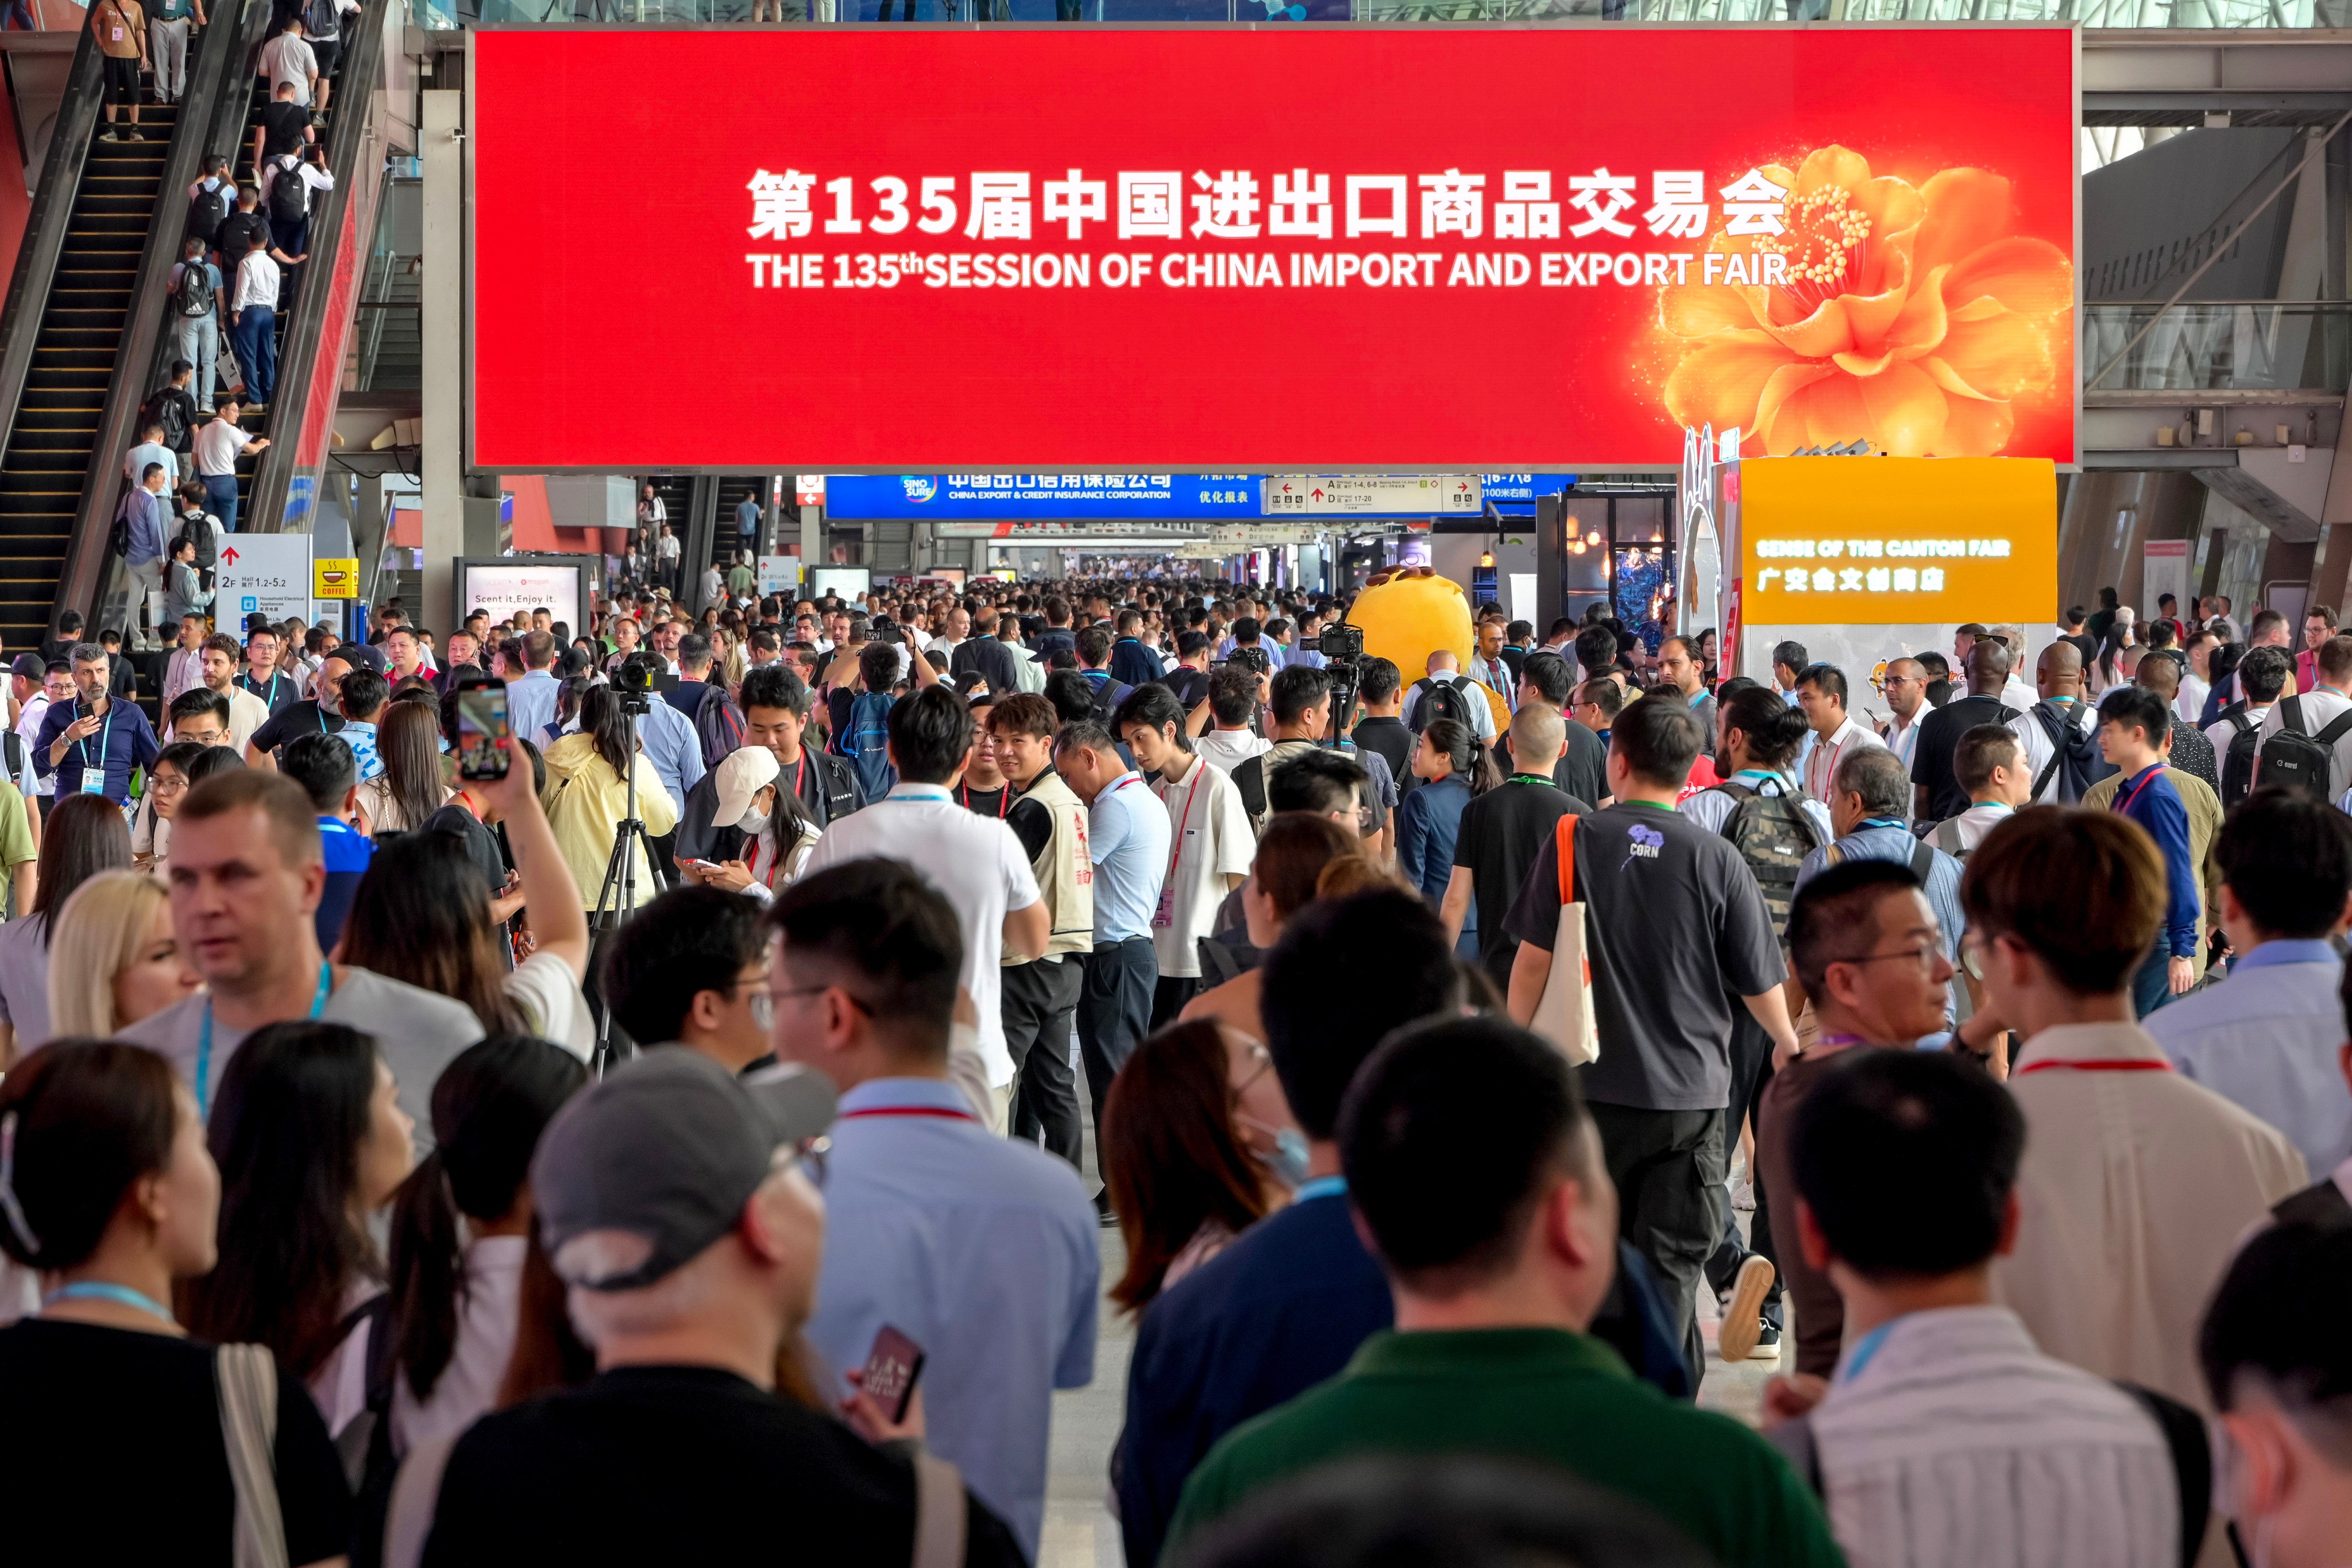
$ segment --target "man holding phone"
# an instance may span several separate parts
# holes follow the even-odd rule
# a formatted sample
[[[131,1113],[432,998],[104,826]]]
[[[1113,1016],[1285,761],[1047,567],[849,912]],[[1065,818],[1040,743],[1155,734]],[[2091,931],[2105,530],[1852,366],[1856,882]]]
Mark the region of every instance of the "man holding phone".
[[[144,713],[133,703],[114,700],[109,694],[110,659],[102,647],[89,642],[74,646],[70,657],[76,700],[53,704],[45,717],[36,748],[36,770],[40,778],[55,777],[58,795],[100,793],[120,806],[127,801],[132,770],[152,768],[161,749]]]

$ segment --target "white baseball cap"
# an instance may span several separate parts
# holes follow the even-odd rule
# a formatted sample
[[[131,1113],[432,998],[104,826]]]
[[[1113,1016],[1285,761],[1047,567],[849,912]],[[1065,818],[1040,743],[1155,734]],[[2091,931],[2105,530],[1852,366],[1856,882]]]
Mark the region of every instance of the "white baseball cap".
[[[776,781],[781,770],[773,753],[763,746],[747,745],[740,747],[723,760],[716,770],[719,795],[713,819],[714,826],[733,827],[740,824],[759,791]]]

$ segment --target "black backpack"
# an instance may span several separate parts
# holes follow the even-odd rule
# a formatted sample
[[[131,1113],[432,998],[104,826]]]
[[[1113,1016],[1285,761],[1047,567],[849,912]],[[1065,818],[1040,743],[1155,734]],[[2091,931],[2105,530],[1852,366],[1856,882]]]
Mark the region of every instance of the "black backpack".
[[[2263,785],[2275,785],[2302,793],[2322,804],[2331,804],[2336,795],[2331,786],[2334,745],[2352,730],[2352,710],[2346,710],[2315,735],[2307,731],[2299,697],[2285,697],[2281,703],[2282,729],[2261,746],[2261,776]],[[2238,742],[2233,736],[2232,753]]]
[[[1748,865],[1766,900],[1776,937],[1784,937],[1799,870],[1806,855],[1822,845],[1818,828],[1802,807],[1809,798],[1801,788],[1788,788],[1768,795],[1744,784],[1729,783],[1714,787],[1736,802],[1721,830]]]
[[[2053,699],[2038,702],[2031,711],[2053,749],[2053,754],[2033,780],[2032,801],[2039,801],[2054,774],[2058,780],[2058,800],[2067,804],[2079,803],[2087,788],[2113,771],[2101,755],[2095,733],[2084,731],[2073,721],[2070,714],[2059,709]]]
[[[214,313],[215,307],[212,284],[206,264],[199,260],[183,263],[179,277],[171,289],[170,306],[173,315],[187,319],[198,319]]]
[[[233,207],[229,185],[224,182],[207,189],[200,189],[191,203],[186,233],[191,237],[201,238],[210,247],[215,239],[221,225]]]
[[[2237,805],[2250,791],[2260,740],[2257,726],[2246,717],[2246,703],[2238,700],[2222,709],[2219,718],[2231,723],[2233,732],[2220,766],[2220,799],[2225,810]]]
[[[1440,718],[1450,719],[1464,725],[1475,734],[1479,729],[1469,708],[1470,697],[1459,680],[1426,676],[1415,683],[1413,689],[1420,693],[1411,725],[1415,734],[1423,732],[1430,722]]]
[[[1094,688],[1089,711],[1089,718],[1109,727],[1118,706],[1135,688],[1108,678],[1098,682],[1093,682]]]
[[[143,420],[160,425],[163,434],[163,445],[178,454],[191,450],[192,435],[184,405],[173,389],[167,387],[156,393],[142,411]]]
[[[744,716],[721,679],[710,682],[698,703],[694,723],[706,769],[715,769],[725,758],[741,746],[746,727]]]
[[[269,216],[276,221],[290,224],[298,222],[308,213],[308,188],[300,174],[300,159],[296,154],[282,154],[273,162],[278,174],[271,184],[268,204]]]

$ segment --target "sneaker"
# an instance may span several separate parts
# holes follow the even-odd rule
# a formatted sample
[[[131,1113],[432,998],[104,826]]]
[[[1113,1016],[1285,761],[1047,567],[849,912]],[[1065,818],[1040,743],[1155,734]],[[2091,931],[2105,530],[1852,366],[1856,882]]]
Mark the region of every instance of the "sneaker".
[[[1776,1275],[1771,1261],[1759,1255],[1750,1255],[1742,1264],[1718,1329],[1718,1353],[1727,1363],[1747,1360],[1755,1352],[1768,1326],[1761,1318],[1761,1306]],[[1778,1359],[1778,1334],[1774,1331],[1772,1359]]]
[[[123,140],[133,142],[141,142],[145,139],[136,128],[125,130]]]
[[[1093,1204],[1098,1217],[1098,1224],[1105,1227],[1116,1227],[1118,1222],[1113,1211],[1107,1186],[1097,1191],[1093,1199]]]
[[[122,139],[113,128],[110,126],[101,133],[99,140],[110,142],[119,142]]]
[[[1736,1211],[1753,1212],[1756,1206],[1753,1186],[1747,1179],[1741,1178],[1731,1183],[1729,1190],[1732,1205]]]
[[[1768,1320],[1762,1320],[1757,1343],[1749,1353],[1748,1360],[1778,1363],[1780,1359],[1781,1337],[1780,1330]]]

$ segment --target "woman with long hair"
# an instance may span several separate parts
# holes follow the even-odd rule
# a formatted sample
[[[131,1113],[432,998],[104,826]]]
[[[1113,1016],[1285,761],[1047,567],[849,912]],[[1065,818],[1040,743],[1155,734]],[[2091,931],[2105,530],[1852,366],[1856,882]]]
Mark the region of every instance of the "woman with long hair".
[[[101,871],[131,867],[130,835],[120,807],[100,794],[73,794],[57,802],[44,826],[37,869],[37,886],[31,908],[17,919],[0,926],[0,1067],[13,1059],[16,1050],[44,1044],[52,1035],[48,985],[53,917],[84,881]]]
[[[1444,717],[1430,721],[1417,740],[1411,762],[1412,773],[1423,782],[1402,798],[1398,812],[1397,842],[1398,868],[1406,880],[1437,910],[1450,882],[1462,814],[1470,802],[1501,782],[1488,752],[1467,725]],[[1467,917],[1456,948],[1459,956],[1475,957],[1478,950],[1475,909]]]
[[[678,812],[650,762],[639,751],[631,717],[624,709],[621,696],[608,685],[591,688],[582,699],[579,731],[556,740],[545,752],[547,780],[541,799],[562,853],[583,898],[593,900],[602,889],[621,821],[626,816],[627,781],[634,776],[638,816],[652,837],[658,838],[677,828]],[[628,847],[635,880],[631,908],[651,900],[661,889],[641,846]]]
[[[1273,947],[1288,918],[1316,898],[1318,879],[1330,861],[1360,853],[1360,839],[1327,817],[1299,812],[1273,816],[1258,842],[1250,877],[1241,891],[1250,943],[1263,952]],[[1181,1022],[1205,1019],[1222,1022],[1251,1039],[1264,1039],[1264,1027],[1258,1013],[1261,973],[1255,967],[1196,996],[1180,1014]]]
[[[489,885],[465,837],[437,827],[381,843],[356,890],[338,950],[340,961],[467,1003],[489,1033],[523,1032],[558,1042],[584,1060],[593,1051],[594,1030],[582,990],[590,937],[582,899],[534,791],[534,770],[519,755],[505,779],[472,781],[467,789],[505,827],[535,942],[530,953],[509,969],[501,947],[505,935],[490,904],[501,889]]]
[[[238,1560],[239,1511],[223,1425],[219,1351],[190,1335],[170,1306],[176,1286],[214,1268],[222,1187],[192,1095],[158,1054],[125,1043],[67,1037],[33,1054],[0,1084],[0,1251],[48,1287],[37,1312],[0,1331],[0,1472],[7,1475],[13,1505],[6,1534],[12,1561],[194,1563],[223,1568]],[[267,1462],[275,1478],[277,1532],[252,1542],[279,1563],[341,1562],[351,1532],[351,1504],[342,1469],[314,1406],[280,1363]],[[119,1450],[128,1431],[159,1458],[128,1495],[92,1466],[92,1456]]]
[[[746,894],[763,902],[799,878],[822,832],[791,788],[778,784],[782,769],[765,746],[745,745],[730,754],[715,768],[718,794],[710,837],[702,858],[680,858],[677,863],[681,877],[687,881]]]
[[[217,1267],[184,1291],[191,1331],[218,1342],[254,1342],[268,1345],[293,1375],[306,1382],[332,1436],[364,1410],[368,1320],[362,1309],[383,1291],[383,1268],[371,1230],[372,1218],[408,1175],[414,1163],[413,1121],[398,1105],[394,1082],[372,1037],[344,1025],[307,1021],[269,1024],[246,1037],[222,1073],[207,1135],[223,1183]]]
[[[439,700],[425,688],[430,701],[395,700],[387,703],[380,714],[376,744],[384,772],[358,785],[359,802],[372,834],[378,836],[415,830],[449,799],[451,792],[444,781],[440,753]]]
[[[143,870],[116,869],[94,874],[67,900],[58,917],[48,955],[51,1026],[58,1034],[106,1037],[185,998],[203,984],[179,948],[163,883]]]
[[[1265,1046],[1217,1023],[1203,1019],[1170,1025],[1145,1039],[1115,1079],[1106,1105],[1105,1179],[1126,1247],[1127,1268],[1110,1296],[1134,1315],[1287,1197],[1304,1177],[1307,1142],[1294,1121]]]
[[[147,774],[147,785],[131,825],[132,866],[162,877],[167,875],[170,822],[189,785],[192,768],[208,748],[195,742],[177,742],[163,747]]]
[[[562,1047],[525,1035],[494,1034],[456,1058],[436,1083],[431,1099],[435,1149],[422,1159],[394,1196],[389,1244],[390,1329],[396,1370],[391,1420],[394,1451],[404,1453],[419,1442],[458,1432],[494,1406],[515,1343],[524,1266],[531,1244],[532,1205],[528,1167],[541,1132],[562,1105],[588,1081],[585,1065]]]

